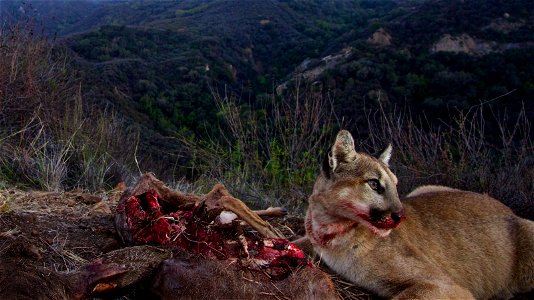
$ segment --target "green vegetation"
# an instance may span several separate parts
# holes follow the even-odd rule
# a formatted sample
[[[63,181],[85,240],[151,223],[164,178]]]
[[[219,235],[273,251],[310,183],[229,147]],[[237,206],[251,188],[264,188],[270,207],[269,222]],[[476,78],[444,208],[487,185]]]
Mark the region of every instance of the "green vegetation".
[[[353,30],[334,42],[338,49],[348,46],[353,47],[351,56],[313,80],[321,83],[322,90],[327,90],[336,96],[335,104],[340,117],[354,121],[355,127],[365,122],[365,109],[382,107],[387,111],[401,107],[408,107],[414,113],[425,113],[428,118],[452,122],[459,112],[489,100],[493,110],[518,113],[524,104],[529,118],[534,117],[532,102],[534,76],[532,42],[534,4],[527,1],[515,0],[504,3],[500,1],[456,1],[417,1],[398,3],[369,21],[366,26]],[[502,45],[501,50],[484,54],[473,54],[442,52],[432,53],[431,46],[445,34],[458,35],[466,33],[478,41]],[[391,36],[392,45],[388,46],[372,46],[366,41],[373,31],[381,27]],[[361,6],[374,7],[369,3],[361,2]],[[491,128],[495,128],[496,124],[487,124]],[[491,100],[498,97],[498,101]]]
[[[9,74],[15,46],[0,48],[4,56],[3,85],[11,100],[30,92],[26,102],[9,101],[22,106],[20,110],[5,106],[0,112],[3,117],[1,176],[4,180],[53,189],[81,186],[97,189],[129,176],[136,147],[141,170],[155,171],[165,181],[186,181],[195,186],[209,186],[215,181],[223,181],[236,195],[260,205],[282,204],[298,211],[309,192],[332,136],[341,127],[350,129],[367,150],[377,150],[391,141],[396,149],[395,168],[401,180],[400,190],[404,193],[417,184],[437,183],[489,193],[500,198],[517,210],[532,198],[532,151],[530,119],[534,118],[534,75],[532,43],[534,4],[523,0],[420,1],[364,0],[345,1],[299,0],[256,1],[187,0],[183,1],[134,1],[98,3],[89,15],[75,23],[65,20],[63,33],[72,33],[61,40],[62,48],[44,51],[46,59],[27,60],[28,56],[17,56],[16,62],[30,71]],[[457,36],[465,33],[494,50],[470,53],[432,52],[431,46],[445,34]],[[35,75],[28,80],[20,74],[33,74],[36,66],[48,67],[45,61],[60,65],[44,79]],[[368,39],[380,28],[392,37],[390,45],[372,45]],[[137,129],[120,130],[122,121]],[[40,39],[28,37],[33,45],[41,45]],[[14,88],[11,77],[18,79],[19,87]],[[44,112],[55,112],[52,119],[45,117]],[[39,49],[48,49],[48,42]]]
[[[183,135],[180,140],[192,155],[190,172],[194,174],[197,182],[208,186],[215,181],[223,182],[238,195],[259,207],[270,205],[282,205],[289,209],[297,210],[302,209],[304,197],[311,192],[311,187],[316,177],[318,169],[317,158],[326,155],[327,145],[341,124],[334,124],[334,115],[330,101],[319,94],[309,93],[302,93],[297,92],[285,101],[278,101],[273,96],[262,110],[250,110],[243,106],[239,106],[235,99],[214,95],[221,127],[215,128],[217,138],[200,140]]]
[[[261,99],[270,94],[306,58],[323,57],[349,45],[353,54],[335,67],[319,74],[314,84],[335,96],[334,105],[340,116],[355,128],[364,121],[363,108],[378,108],[378,101],[386,110],[407,105],[416,113],[425,111],[429,118],[440,116],[443,109],[452,113],[505,94],[506,98],[493,104],[500,111],[503,105],[519,108],[525,101],[528,115],[532,113],[527,99],[532,96],[533,74],[530,40],[532,4],[521,1],[511,1],[503,4],[498,1],[405,1],[276,1],[269,4],[243,0],[230,2],[220,1],[144,3],[134,2],[115,4],[98,12],[99,18],[91,17],[81,27],[90,28],[106,17],[121,25],[108,26],[68,39],[70,47],[89,62],[81,68],[88,68],[89,94],[102,95],[103,100],[123,104],[110,90],[109,86],[120,87],[132,100],[126,104],[149,118],[150,126],[171,135],[175,132],[214,135],[212,123],[217,120],[210,89],[227,89],[229,95],[247,100],[252,109],[262,109]],[[511,45],[508,50],[482,55],[430,53],[430,45],[446,33],[454,34],[467,33],[474,37]],[[387,47],[372,47],[366,39],[381,26],[392,36],[393,45]],[[492,22],[508,22],[515,25],[504,35],[491,26]],[[169,10],[187,12],[183,15],[169,14]],[[525,43],[520,48],[513,43]],[[147,16],[148,11],[156,14]]]
[[[534,52],[521,49],[510,50],[500,53],[493,53],[482,56],[472,56],[465,54],[439,53],[432,54],[424,53],[417,55],[402,50],[390,49],[374,49],[367,45],[359,44],[353,50],[353,58],[337,68],[323,74],[320,79],[324,82],[324,87],[337,95],[336,107],[340,108],[341,116],[348,118],[352,116],[361,116],[366,109],[383,105],[386,110],[407,106],[415,113],[425,112],[429,118],[440,118],[448,122],[451,121],[442,113],[446,111],[452,116],[463,110],[506,94],[500,101],[492,101],[493,109],[511,111],[517,113],[525,103],[529,117],[533,117],[532,104],[530,100],[534,94],[532,83],[534,79],[534,70],[531,63],[524,63],[534,61]],[[365,105],[354,105],[354,103],[365,103]]]
[[[205,11],[209,6],[206,4],[202,4],[193,8],[187,9],[179,9],[176,11],[176,15],[179,16],[187,16],[199,13],[200,12]]]
[[[113,18],[114,23],[131,25],[106,25],[88,33],[69,38],[67,42],[74,51],[88,61],[80,63],[83,69],[89,69],[87,79],[91,84],[89,93],[102,95],[105,100],[117,101],[116,95],[111,95],[109,86],[120,86],[122,90],[128,90],[132,101],[128,104],[149,117],[152,127],[167,133],[187,131],[197,134],[211,131],[216,112],[213,108],[210,88],[219,89],[226,87],[232,95],[253,98],[260,94],[271,93],[276,81],[291,72],[301,61],[303,57],[313,57],[322,52],[331,40],[354,26],[351,16],[356,4],[349,2],[343,5],[325,4],[319,0],[305,3],[295,2],[266,3],[255,1],[233,2],[215,1],[193,4],[187,1],[176,3],[163,2],[159,5],[165,9],[158,18],[151,17],[146,19],[128,17],[157,9],[152,1],[145,4],[132,3],[104,11],[100,19]],[[169,16],[166,11],[172,8],[190,12],[179,16]],[[136,13],[116,15],[116,11],[127,11],[131,9]]]

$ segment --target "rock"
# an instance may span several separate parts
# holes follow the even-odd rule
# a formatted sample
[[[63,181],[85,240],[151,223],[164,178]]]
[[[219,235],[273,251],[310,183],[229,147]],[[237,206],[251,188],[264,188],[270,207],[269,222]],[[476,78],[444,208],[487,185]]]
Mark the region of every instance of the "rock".
[[[376,31],[373,34],[368,40],[368,43],[375,46],[382,47],[390,46],[391,44],[391,39],[392,39],[391,35],[386,32],[383,28],[381,28]]]
[[[457,36],[453,36],[449,34],[443,35],[440,40],[432,45],[431,50],[433,52],[442,52],[463,53],[471,55],[483,55],[495,51],[496,43],[492,42],[477,41],[466,33]]]

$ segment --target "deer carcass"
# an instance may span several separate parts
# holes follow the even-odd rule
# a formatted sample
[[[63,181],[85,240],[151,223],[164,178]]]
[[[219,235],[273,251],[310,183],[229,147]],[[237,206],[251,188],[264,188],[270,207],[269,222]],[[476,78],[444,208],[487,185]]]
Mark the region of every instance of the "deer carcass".
[[[190,298],[252,298],[265,296],[299,298],[337,298],[332,282],[327,275],[312,265],[303,252],[238,199],[233,197],[222,185],[217,184],[210,193],[202,197],[172,190],[150,174],[144,174],[131,191],[125,193],[119,203],[115,217],[115,226],[123,242],[127,244],[158,244],[174,250],[177,257],[163,262],[153,282],[153,292],[165,299]],[[222,294],[224,289],[230,294]]]

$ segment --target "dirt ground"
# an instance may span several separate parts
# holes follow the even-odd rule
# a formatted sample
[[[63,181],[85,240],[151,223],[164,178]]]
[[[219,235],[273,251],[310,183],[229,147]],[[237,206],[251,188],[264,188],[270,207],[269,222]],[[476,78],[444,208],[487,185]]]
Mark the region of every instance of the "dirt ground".
[[[97,195],[88,194],[81,191],[61,192],[53,192],[23,191],[14,189],[0,190],[0,257],[29,260],[35,262],[38,266],[57,271],[69,271],[74,270],[108,252],[122,247],[113,224],[113,213],[121,195],[121,191],[114,191]],[[288,216],[268,220],[288,237],[304,234],[303,222],[302,218]],[[340,294],[346,299],[372,299],[373,297],[341,279],[332,275]],[[135,290],[121,295],[117,295],[114,299],[137,299]]]
[[[37,260],[44,267],[59,271],[70,271],[91,260],[96,258],[104,253],[120,248],[113,226],[113,217],[112,212],[119,198],[118,192],[97,196],[76,191],[61,193],[33,192],[25,192],[18,190],[5,190],[0,193],[0,255],[13,257],[21,256]]]
[[[113,213],[121,195],[121,191],[114,191],[97,195],[88,194],[80,191],[62,192],[30,192],[13,189],[0,190],[0,258],[19,258],[34,261],[38,266],[57,271],[70,271],[76,269],[108,252],[122,247],[113,224]],[[289,237],[303,235],[304,231],[302,218],[291,216],[269,219],[272,224]],[[338,277],[331,275],[339,294],[345,299],[379,299]],[[125,294],[116,295],[111,299],[136,299],[136,290],[134,289]],[[532,299],[533,293],[516,297],[513,299]],[[141,291],[145,287],[138,287]],[[327,271],[326,267],[321,267]]]

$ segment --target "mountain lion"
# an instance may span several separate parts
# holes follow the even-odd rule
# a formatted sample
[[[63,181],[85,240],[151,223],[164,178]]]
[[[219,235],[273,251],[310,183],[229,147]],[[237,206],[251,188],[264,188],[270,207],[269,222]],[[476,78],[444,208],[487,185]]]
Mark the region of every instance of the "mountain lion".
[[[514,293],[528,291],[534,288],[534,222],[516,216],[509,208],[489,196],[440,186],[426,186],[418,188],[401,201],[397,192],[397,178],[388,167],[391,151],[391,145],[377,158],[356,151],[352,135],[343,129],[338,134],[315,185],[311,196],[305,222],[307,237],[313,246],[314,250],[329,267],[352,282],[383,297],[402,299],[425,298],[429,299],[446,298],[464,299],[481,298],[509,298]]]

